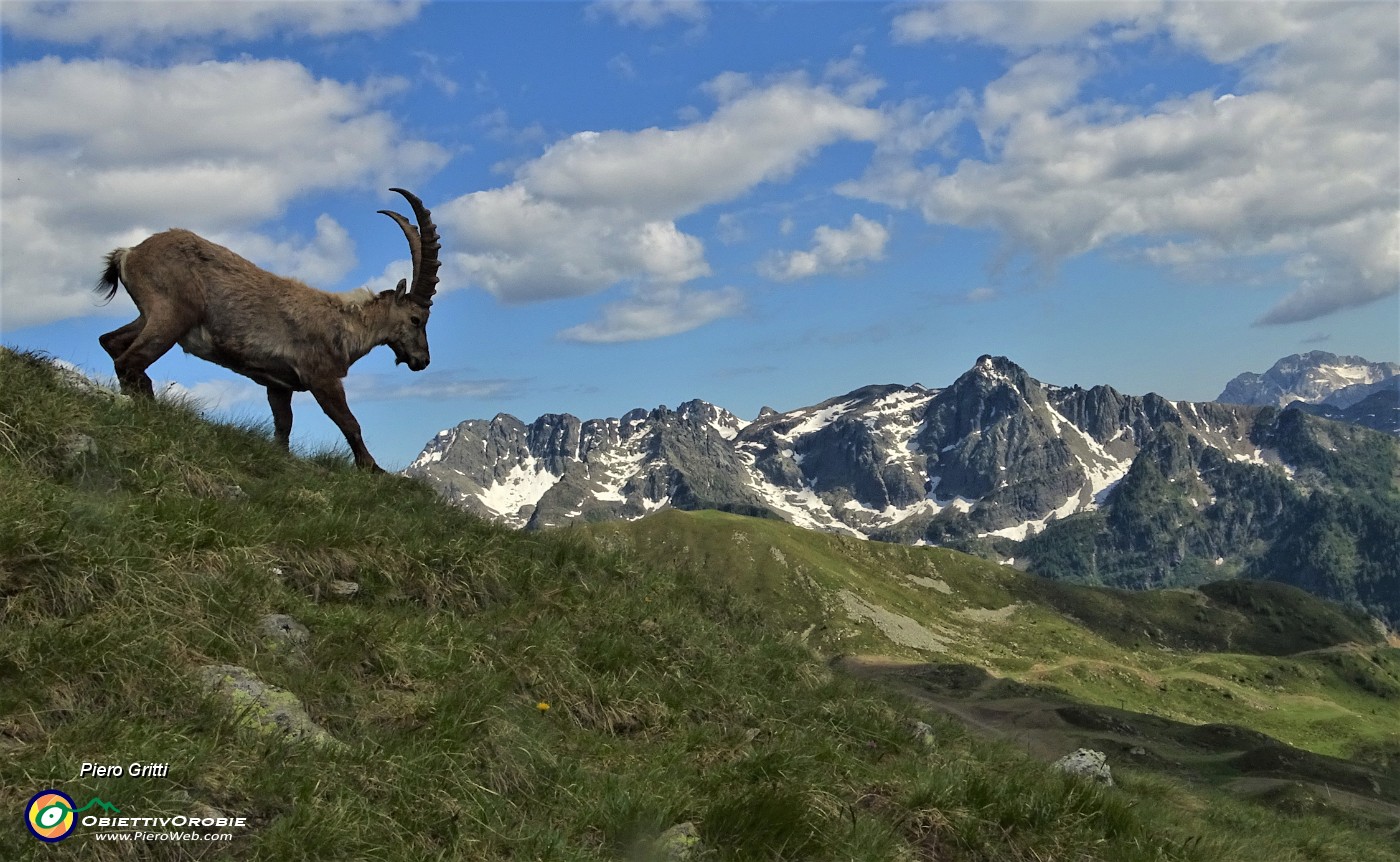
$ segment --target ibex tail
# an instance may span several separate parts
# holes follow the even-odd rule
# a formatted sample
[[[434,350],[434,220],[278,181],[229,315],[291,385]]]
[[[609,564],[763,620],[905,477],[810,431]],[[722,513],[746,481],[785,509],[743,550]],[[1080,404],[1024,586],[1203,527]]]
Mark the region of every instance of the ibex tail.
[[[118,248],[109,253],[106,257],[107,266],[98,283],[94,286],[94,290],[101,292],[105,291],[103,301],[110,301],[115,295],[118,289],[123,261],[129,249],[125,248]]]

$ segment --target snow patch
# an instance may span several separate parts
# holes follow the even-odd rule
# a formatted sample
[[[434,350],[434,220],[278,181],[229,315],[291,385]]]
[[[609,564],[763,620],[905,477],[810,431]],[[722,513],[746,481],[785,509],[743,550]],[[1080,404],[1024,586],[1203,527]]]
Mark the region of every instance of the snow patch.
[[[519,515],[519,510],[528,505],[536,505],[542,496],[562,478],[549,472],[535,457],[531,456],[512,468],[502,480],[494,483],[475,496],[481,504],[512,526],[523,526],[526,520]]]
[[[997,530],[979,534],[982,537],[994,536],[1011,539],[1017,541],[1023,541],[1030,536],[1043,530],[1051,521],[1067,517],[1080,509],[1080,496],[1078,492],[1074,492],[1069,497],[1066,502],[1043,518],[1031,520],[1015,525]]]

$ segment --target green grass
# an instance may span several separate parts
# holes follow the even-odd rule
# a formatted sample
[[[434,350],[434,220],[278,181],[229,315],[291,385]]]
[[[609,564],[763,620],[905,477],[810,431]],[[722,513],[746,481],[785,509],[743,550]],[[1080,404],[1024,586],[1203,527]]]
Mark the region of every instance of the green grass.
[[[1011,747],[983,742],[881,688],[830,671],[791,625],[821,603],[821,590],[781,611],[734,579],[712,579],[599,546],[579,535],[512,533],[442,506],[430,491],[407,480],[357,473],[338,455],[296,459],[276,451],[262,428],[210,425],[187,405],[137,403],[73,391],[40,359],[0,351],[0,810],[12,813],[0,831],[0,858],[183,859],[647,859],[650,839],[672,823],[696,822],[709,859],[903,860],[1372,860],[1397,857],[1384,840],[1308,813],[1277,823],[1270,810],[1176,783],[1124,773],[1121,788],[1102,790],[1057,774]],[[54,849],[23,832],[19,816],[28,797],[47,787],[110,801],[130,816],[172,816],[205,805],[249,822],[228,845],[103,843],[80,830]],[[341,746],[312,747],[258,734],[201,688],[199,667],[234,663],[293,693]],[[991,608],[1011,594],[1006,584],[982,582],[955,560],[920,569]],[[289,613],[312,632],[304,657],[268,648],[257,624],[268,613]],[[81,763],[169,762],[168,778],[77,778]],[[915,717],[935,725],[931,749],[907,730]],[[334,597],[336,579],[361,585],[352,599]],[[72,456],[77,434],[92,438],[96,448]]]
[[[774,624],[805,636],[810,646],[827,655],[870,653],[931,661],[971,661],[1009,679],[1050,687],[1076,700],[1198,723],[1230,723],[1249,727],[1320,754],[1347,757],[1400,740],[1400,650],[1390,647],[1369,619],[1285,585],[1245,580],[1207,584],[1197,590],[1129,591],[1072,585],[1031,576],[954,551],[869,542],[801,530],[783,523],[710,512],[665,511],[637,522],[593,525],[586,529],[603,547],[626,549],[644,563],[681,565],[695,577],[711,578],[766,605]],[[842,591],[916,622],[944,642],[941,649],[921,648],[867,619],[854,618],[840,597]]]

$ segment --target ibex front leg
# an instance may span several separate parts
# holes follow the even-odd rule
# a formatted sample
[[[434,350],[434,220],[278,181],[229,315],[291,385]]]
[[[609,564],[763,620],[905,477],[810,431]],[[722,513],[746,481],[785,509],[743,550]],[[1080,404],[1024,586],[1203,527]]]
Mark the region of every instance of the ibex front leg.
[[[293,421],[293,417],[291,405],[293,393],[291,389],[283,387],[268,385],[267,390],[267,396],[273,417],[275,440],[284,449],[290,450],[290,437]]]
[[[357,467],[375,472],[385,472],[377,464],[367,449],[363,441],[359,424],[351,412],[346,401],[343,385],[339,379],[330,384],[315,387],[310,390],[317,402],[329,418],[337,425],[344,435],[353,453]]]

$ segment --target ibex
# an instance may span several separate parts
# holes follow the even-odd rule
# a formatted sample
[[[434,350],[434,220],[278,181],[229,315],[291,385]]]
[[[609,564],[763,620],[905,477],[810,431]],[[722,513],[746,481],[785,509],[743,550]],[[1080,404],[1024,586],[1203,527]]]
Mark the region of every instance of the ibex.
[[[293,391],[308,391],[345,436],[359,468],[383,473],[363,443],[360,426],[348,407],[342,382],[351,365],[379,345],[387,345],[414,372],[430,364],[426,325],[438,281],[440,239],[427,209],[414,194],[394,187],[412,206],[418,227],[396,211],[379,210],[400,225],[412,255],[412,288],[402,279],[395,290],[330,293],[267,272],[238,255],[187,230],[174,229],[151,236],[133,248],[119,248],[106,255],[106,269],[96,287],[109,301],[123,284],[139,311],[138,319],[100,337],[99,342],[113,360],[122,391],[132,396],[155,397],[147,368],[177,343],[188,353],[230,369],[266,387],[278,444],[288,449],[293,418],[291,404]]]

